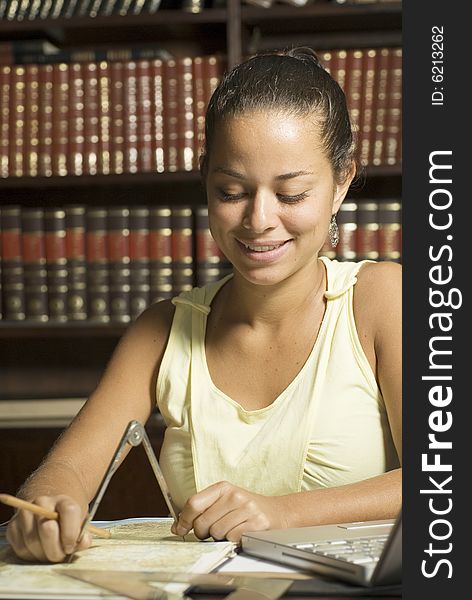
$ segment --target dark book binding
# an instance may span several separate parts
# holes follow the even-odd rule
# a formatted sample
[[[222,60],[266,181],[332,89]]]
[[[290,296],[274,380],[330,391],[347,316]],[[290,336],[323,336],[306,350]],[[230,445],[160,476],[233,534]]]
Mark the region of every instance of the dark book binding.
[[[208,206],[198,206],[194,212],[195,220],[194,231],[195,235],[196,283],[197,286],[203,286],[219,279],[230,273],[232,269],[231,265],[219,248],[211,234],[208,218]]]
[[[23,207],[21,212],[22,226],[22,248],[24,269],[25,297],[26,318],[31,321],[44,322],[48,320],[48,296],[44,220],[44,208]]]
[[[123,70],[124,101],[123,116],[124,158],[123,165],[123,170],[127,173],[138,173],[138,134],[137,77],[137,64],[133,61],[128,61],[124,63]]]
[[[136,62],[137,86],[137,163],[138,172],[149,172],[153,170],[153,123],[152,100],[152,85],[151,62],[147,60],[141,60]]]
[[[65,211],[61,208],[46,208],[44,214],[45,240],[48,299],[48,305],[49,321],[62,322],[67,321],[68,274],[67,266]]]
[[[138,317],[150,303],[150,262],[149,239],[149,207],[145,206],[134,206],[129,208],[129,249],[130,261],[129,265],[130,275],[130,315],[132,320]]]
[[[38,175],[38,158],[39,136],[39,66],[33,64],[25,67],[25,137],[24,141],[25,165],[25,175],[34,177]]]
[[[194,282],[193,241],[193,220],[192,209],[188,206],[173,207],[171,217],[172,237],[172,278],[174,294],[178,294],[183,291],[188,291],[192,289]]]
[[[111,158],[111,173],[120,174],[124,172],[124,147],[125,143],[124,138],[124,100],[125,102],[123,76],[124,78],[124,64],[121,62],[114,62],[110,64],[110,96],[111,100],[110,109],[110,136]]]
[[[357,256],[357,244],[356,240],[357,222],[357,203],[352,201],[344,201],[341,205],[337,214],[337,220],[339,231],[339,242],[336,248],[336,258],[339,260],[356,260]]]
[[[363,200],[358,203],[357,214],[357,259],[362,260],[366,259],[377,260],[379,256],[378,247],[378,203],[376,202]]]
[[[95,175],[98,171],[98,158],[100,133],[99,110],[99,100],[100,102],[98,79],[98,64],[94,62],[88,62],[83,64],[84,112],[84,139],[83,174]]]
[[[3,318],[8,321],[20,321],[24,320],[26,315],[25,306],[24,273],[22,241],[21,207],[18,205],[7,205],[2,207],[2,223],[1,248],[2,264]]]
[[[109,257],[107,239],[107,209],[102,207],[94,207],[88,206],[86,213],[86,246],[87,268],[87,295],[88,319],[94,322],[105,323],[110,321]]]
[[[171,207],[163,207],[151,206],[149,216],[149,246],[150,268],[150,304],[168,298],[172,297],[173,290],[172,283],[172,250]]]
[[[386,260],[398,262],[401,260],[402,236],[401,203],[397,201],[385,201],[379,202],[378,215],[379,228],[378,233],[378,240],[379,260]]]
[[[53,65],[39,65],[39,92],[38,107],[39,113],[38,117],[39,121],[38,130],[38,175],[47,177],[51,176],[53,172],[52,157],[53,119]]]
[[[67,279],[68,294],[67,301],[67,316],[70,321],[82,321],[87,319],[87,266],[86,243],[86,209],[85,205],[71,205],[65,206],[65,221],[66,237],[65,235],[68,278]]]
[[[181,171],[191,171],[194,166],[194,114],[192,57],[184,57],[176,59],[177,79],[177,96],[178,100],[177,107],[177,169]]]
[[[70,92],[69,97],[69,118],[70,124],[69,135],[68,158],[69,163],[68,168],[71,175],[80,175],[84,174],[85,128],[84,120],[85,116],[85,108],[84,104],[85,98],[83,65],[79,63],[72,63],[69,68],[70,80],[69,88]]]
[[[178,85],[177,81],[178,77],[176,61],[172,59],[163,63],[163,138],[164,160],[164,170],[170,172],[174,172],[178,170],[178,106],[179,101],[178,92]]]
[[[108,207],[108,249],[109,271],[110,313],[110,317],[111,321],[124,323],[130,322],[130,260],[129,237],[129,209],[125,207]]]
[[[52,99],[53,103],[52,118],[52,168],[53,174],[63,176],[68,174],[69,152],[69,65],[65,63],[53,64],[53,90]]]

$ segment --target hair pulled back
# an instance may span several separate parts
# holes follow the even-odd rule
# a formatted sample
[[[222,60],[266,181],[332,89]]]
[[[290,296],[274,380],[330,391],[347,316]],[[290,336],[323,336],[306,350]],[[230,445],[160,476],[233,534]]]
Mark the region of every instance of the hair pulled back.
[[[224,120],[245,112],[275,110],[284,111],[291,115],[303,117],[313,115],[321,128],[321,137],[324,151],[331,163],[334,175],[339,183],[350,173],[354,158],[355,144],[344,92],[339,85],[323,67],[314,51],[309,48],[301,47],[292,49],[257,55],[234,67],[221,81],[214,92],[207,107],[205,130],[205,144],[200,160],[201,174],[206,177],[215,129]]]

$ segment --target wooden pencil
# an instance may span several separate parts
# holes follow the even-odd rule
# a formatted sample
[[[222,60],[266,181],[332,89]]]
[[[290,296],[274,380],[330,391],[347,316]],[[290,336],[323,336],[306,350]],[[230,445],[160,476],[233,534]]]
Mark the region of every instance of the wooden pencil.
[[[48,510],[38,505],[31,503],[8,494],[0,493],[0,502],[14,508],[24,509],[49,519],[54,520],[59,520],[59,515],[57,512]],[[90,524],[86,527],[90,532],[99,537],[108,539],[111,538],[111,534],[108,530],[96,527]]]

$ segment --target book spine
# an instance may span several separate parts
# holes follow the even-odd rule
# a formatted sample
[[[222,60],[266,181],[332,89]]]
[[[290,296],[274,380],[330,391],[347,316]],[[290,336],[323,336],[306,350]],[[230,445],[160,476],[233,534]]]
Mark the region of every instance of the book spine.
[[[336,248],[336,258],[341,261],[348,260],[355,260],[357,257],[357,244],[356,240],[357,222],[356,214],[357,210],[357,202],[345,201],[341,205],[337,214],[337,220],[339,231],[339,242]]]
[[[164,123],[163,92],[163,60],[156,59],[151,62],[151,79],[152,111],[152,161],[153,159],[152,167],[154,171],[161,172],[165,171],[164,154]]]
[[[363,60],[364,50],[357,49],[353,49],[348,51],[347,55],[345,91],[352,125],[356,140],[358,140],[362,105],[363,73]]]
[[[219,248],[211,234],[208,218],[208,206],[198,206],[195,210],[195,226],[194,224],[195,240],[196,276],[196,282],[197,286],[202,286],[220,279],[231,272],[231,265]]]
[[[69,65],[65,63],[58,63],[53,65],[53,101],[52,124],[52,168],[53,174],[63,176],[68,174],[69,148]]]
[[[124,171],[124,86],[123,82],[124,64],[121,62],[115,62],[110,64],[111,77],[110,80],[110,96],[111,100],[110,109],[110,135],[111,157],[111,172],[115,174],[122,174]]]
[[[379,202],[378,219],[379,224],[378,237],[379,260],[387,260],[396,262],[400,262],[401,258],[402,239],[401,214],[401,202]]]
[[[125,323],[130,321],[130,260],[129,237],[129,209],[124,207],[110,207],[108,210],[108,244],[109,268],[110,312],[110,317],[111,321]]]
[[[177,63],[172,59],[165,62],[163,66],[163,97],[164,153],[164,169],[169,172],[174,172],[178,170],[178,104]]]
[[[68,274],[67,267],[66,236],[65,213],[63,209],[59,208],[46,209],[44,213],[45,239],[47,273],[48,307],[49,320],[56,322],[63,322],[67,321]]]
[[[44,227],[44,210],[40,208],[22,207],[22,246],[24,269],[25,295],[26,318],[31,321],[44,322],[48,320],[48,295]]]
[[[11,67],[7,65],[0,65],[0,177],[4,178],[9,176],[10,172],[9,161],[9,145],[10,137],[9,133],[10,123],[10,93],[11,89],[10,85],[11,75]]]
[[[177,169],[180,171],[192,171],[194,163],[194,118],[193,95],[193,79],[192,58],[188,57],[176,59],[177,81],[177,126],[178,130],[177,143]]]
[[[172,297],[173,290],[172,283],[172,240],[171,217],[171,207],[159,207],[151,206],[149,216],[149,246],[150,268],[150,302],[153,303]]]
[[[376,84],[376,64],[377,50],[372,48],[364,50],[363,63],[363,91],[361,96],[362,102],[360,117],[359,142],[359,157],[362,165],[367,166],[371,152],[370,146],[373,136],[373,117],[374,95]]]
[[[107,209],[100,207],[94,207],[88,206],[86,213],[86,247],[87,269],[87,297],[88,317],[91,322],[106,323],[110,321],[109,277],[109,263],[107,237]]]
[[[207,100],[206,98],[204,82],[204,72],[203,57],[199,56],[193,59],[193,97],[194,119],[194,130],[193,169],[199,170],[199,164],[204,145],[205,129],[205,117]]]
[[[374,102],[374,119],[375,125],[371,147],[372,149],[372,156],[368,163],[378,166],[382,164],[384,154],[385,130],[387,98],[387,88],[389,69],[389,64],[390,50],[387,48],[379,48],[377,55],[377,83]]]
[[[333,78],[337,81],[340,86],[346,94],[346,74],[348,53],[349,52],[343,49],[333,51],[331,61],[331,74]]]
[[[22,240],[21,207],[18,205],[7,205],[2,207],[2,232],[1,241],[2,271],[3,303],[3,311],[4,319],[10,321],[21,321],[25,319],[24,267],[23,263]]]
[[[98,158],[99,136],[100,132],[99,127],[99,103],[98,80],[98,65],[94,62],[88,62],[83,65],[84,106],[84,144],[83,173],[93,175],[97,174],[98,170]]]
[[[39,117],[38,140],[38,175],[48,177],[52,175],[52,156],[53,100],[53,66],[46,64],[39,66]]]
[[[68,167],[70,175],[82,175],[84,171],[84,104],[85,100],[84,95],[84,87],[83,66],[79,63],[72,63],[69,68],[70,80],[69,91],[69,116],[70,124],[69,133],[68,156],[69,163]]]
[[[98,71],[99,101],[98,105],[99,125],[98,147],[97,168],[98,173],[107,174],[111,174],[111,117],[111,73],[110,64],[105,61],[101,61],[98,65]]]
[[[388,165],[394,165],[401,162],[401,125],[402,117],[401,113],[402,105],[402,48],[391,48],[387,84],[387,100],[385,124],[385,134],[384,155],[382,162]]]
[[[150,303],[150,263],[149,240],[149,207],[145,206],[134,206],[129,209],[129,247],[130,261],[129,265],[130,275],[130,315],[132,320],[136,319]]]
[[[357,216],[357,259],[362,260],[366,259],[377,260],[379,256],[378,247],[378,202],[363,201],[358,203]]]
[[[21,177],[25,175],[24,137],[25,133],[25,68],[21,66],[14,66],[11,70],[11,78],[10,95],[11,101],[9,131],[9,176]]]
[[[65,224],[66,234],[65,239],[67,263],[67,286],[68,290],[67,305],[67,314],[68,320],[75,321],[84,321],[87,317],[87,266],[86,243],[86,209],[85,205],[67,205],[65,208]]]
[[[129,61],[124,64],[124,109],[123,113],[124,157],[124,172],[131,173],[138,173],[138,136],[137,113],[137,66],[135,61]]]
[[[25,94],[26,98],[25,103],[25,174],[28,176],[38,176],[38,157],[39,135],[39,66],[31,64],[25,67],[25,83],[26,87]]]
[[[178,294],[184,291],[188,291],[192,289],[194,282],[193,222],[192,209],[186,205],[182,207],[173,207],[171,215],[172,241],[172,271],[173,293]]]
[[[152,90],[151,63],[149,60],[141,60],[136,62],[137,84],[137,137],[138,163],[137,167],[139,172],[149,172],[153,170],[153,147],[152,149],[153,138]]]

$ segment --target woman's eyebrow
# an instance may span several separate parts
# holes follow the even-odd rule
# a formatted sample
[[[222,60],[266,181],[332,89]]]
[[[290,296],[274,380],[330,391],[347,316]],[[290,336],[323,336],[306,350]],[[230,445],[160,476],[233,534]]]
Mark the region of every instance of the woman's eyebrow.
[[[275,180],[282,181],[292,179],[300,176],[309,175],[313,175],[313,171],[305,171],[301,171],[291,172],[279,175],[275,177]],[[242,174],[231,169],[226,168],[222,167],[215,167],[214,172],[224,174],[234,178],[243,180],[247,178]]]

